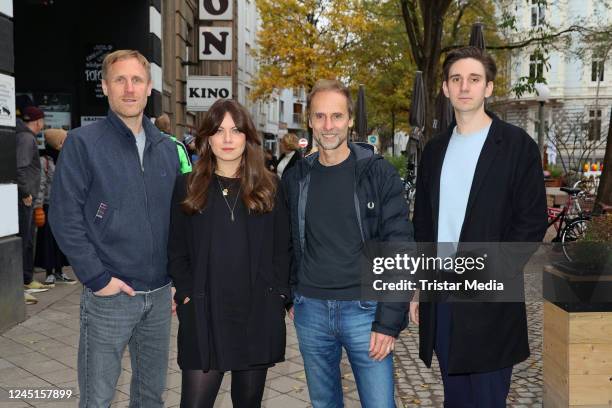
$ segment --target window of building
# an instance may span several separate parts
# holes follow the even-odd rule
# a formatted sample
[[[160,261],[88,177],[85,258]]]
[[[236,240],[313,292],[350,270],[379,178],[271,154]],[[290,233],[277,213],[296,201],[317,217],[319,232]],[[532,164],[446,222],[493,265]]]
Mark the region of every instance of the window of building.
[[[601,136],[601,132],[602,112],[600,109],[591,109],[589,111],[588,140],[599,140]]]
[[[603,58],[599,56],[597,56],[593,58],[591,69],[591,81],[594,82],[601,81],[601,83],[604,79],[604,67],[605,67]]]
[[[303,123],[303,111],[302,104],[297,103],[293,103],[293,123],[302,125]]]
[[[278,110],[277,112],[278,106],[277,99],[275,98],[270,101],[269,108],[269,113],[270,113],[268,117],[270,122],[273,122],[277,117],[278,119]]]
[[[284,101],[281,100],[280,102],[279,111],[279,120],[280,122],[284,122],[285,121],[284,116]]]
[[[543,82],[541,81],[537,81],[543,79],[544,67],[544,60],[543,56],[539,53],[535,53],[530,55],[529,70],[529,78],[538,82]]]
[[[539,27],[543,25],[545,21],[545,1],[541,0],[531,0],[531,27]]]
[[[251,4],[249,0],[245,0],[245,22],[244,26],[246,31],[250,33],[251,19]]]
[[[252,72],[252,66],[251,62],[252,58],[251,53],[251,48],[250,44],[246,43],[245,44],[245,67],[247,72],[250,73]]]

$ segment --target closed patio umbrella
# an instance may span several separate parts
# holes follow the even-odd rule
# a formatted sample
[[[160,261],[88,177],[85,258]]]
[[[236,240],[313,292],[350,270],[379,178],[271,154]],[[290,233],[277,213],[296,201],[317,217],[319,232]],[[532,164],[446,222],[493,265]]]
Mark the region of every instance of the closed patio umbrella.
[[[367,135],[367,116],[365,94],[365,90],[364,85],[359,85],[358,95],[357,100],[355,112],[355,130],[358,136],[358,141],[366,141]]]
[[[483,50],[486,48],[483,30],[484,26],[482,23],[476,23],[472,24],[470,36],[469,45],[477,47]]]

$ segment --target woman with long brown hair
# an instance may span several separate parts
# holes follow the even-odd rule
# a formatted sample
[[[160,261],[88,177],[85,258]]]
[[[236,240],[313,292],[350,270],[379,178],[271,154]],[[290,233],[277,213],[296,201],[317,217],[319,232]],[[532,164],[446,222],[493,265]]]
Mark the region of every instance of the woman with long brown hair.
[[[209,109],[196,138],[196,148],[200,157],[191,174],[178,178],[173,199],[169,244],[169,271],[176,289],[175,299],[179,321],[178,344],[178,363],[182,370],[182,386],[181,407],[213,407],[224,373],[232,371],[231,397],[234,407],[260,407],[268,367],[284,359],[285,339],[284,306],[289,297],[289,220],[284,197],[276,176],[266,169],[260,140],[247,110],[234,100],[218,100]]]

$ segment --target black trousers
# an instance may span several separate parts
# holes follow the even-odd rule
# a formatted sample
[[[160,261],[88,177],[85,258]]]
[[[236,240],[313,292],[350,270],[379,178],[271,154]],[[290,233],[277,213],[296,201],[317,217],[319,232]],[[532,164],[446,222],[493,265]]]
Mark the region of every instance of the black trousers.
[[[28,284],[32,282],[33,278],[33,239],[35,228],[33,216],[33,206],[28,207],[19,199],[18,206],[18,213],[19,231],[18,236],[20,236],[22,240],[22,264],[24,284]]]
[[[480,373],[448,374],[448,368],[450,345],[450,340],[452,329],[451,310],[453,303],[438,303],[437,308],[435,351],[439,362],[444,388],[444,408],[505,408],[511,382],[512,366],[489,372]]]

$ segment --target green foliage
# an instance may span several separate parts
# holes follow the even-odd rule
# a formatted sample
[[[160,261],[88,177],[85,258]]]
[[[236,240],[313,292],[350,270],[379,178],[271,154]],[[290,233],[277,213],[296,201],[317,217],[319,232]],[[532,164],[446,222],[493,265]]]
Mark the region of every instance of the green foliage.
[[[549,165],[548,170],[550,172],[550,176],[553,178],[558,178],[562,176],[563,174],[563,168],[559,165]]]
[[[395,167],[401,177],[404,178],[406,177],[406,173],[407,159],[406,157],[402,155],[398,156],[392,156],[388,154],[385,154],[384,157],[387,161]]]
[[[593,217],[588,225],[585,235],[583,239],[585,241],[592,242],[607,243],[612,247],[612,214],[604,214]]]

